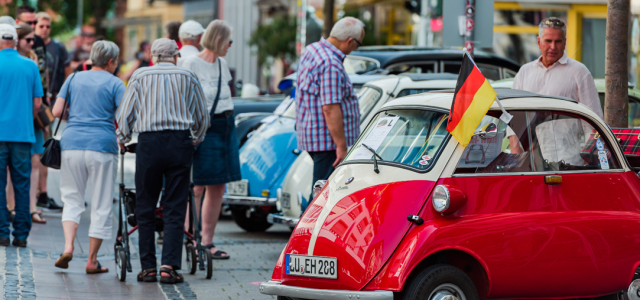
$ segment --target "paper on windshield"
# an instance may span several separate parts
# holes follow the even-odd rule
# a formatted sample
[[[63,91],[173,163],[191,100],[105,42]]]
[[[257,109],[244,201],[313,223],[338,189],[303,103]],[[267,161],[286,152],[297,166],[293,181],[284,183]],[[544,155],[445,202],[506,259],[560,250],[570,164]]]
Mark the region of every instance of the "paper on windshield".
[[[391,130],[399,118],[398,116],[395,117],[386,117],[380,118],[375,126],[369,133],[365,139],[361,142],[360,147],[348,158],[351,160],[367,159],[371,159],[373,153],[361,144],[365,144],[374,150],[377,151],[380,146],[384,140],[389,134]]]

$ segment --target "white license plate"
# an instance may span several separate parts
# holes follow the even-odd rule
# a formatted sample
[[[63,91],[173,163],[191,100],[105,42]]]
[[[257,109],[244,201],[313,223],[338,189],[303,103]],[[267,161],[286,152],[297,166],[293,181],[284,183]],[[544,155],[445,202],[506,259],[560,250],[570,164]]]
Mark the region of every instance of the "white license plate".
[[[248,196],[248,180],[239,180],[241,181],[236,181],[227,183],[226,185],[227,193],[228,195],[241,196]]]
[[[290,198],[291,198],[289,193],[283,192],[282,195],[281,204],[283,208],[289,208],[291,207],[290,202]]]
[[[337,258],[291,254],[286,254],[286,274],[298,276],[302,276],[337,279],[338,266],[337,265]]]

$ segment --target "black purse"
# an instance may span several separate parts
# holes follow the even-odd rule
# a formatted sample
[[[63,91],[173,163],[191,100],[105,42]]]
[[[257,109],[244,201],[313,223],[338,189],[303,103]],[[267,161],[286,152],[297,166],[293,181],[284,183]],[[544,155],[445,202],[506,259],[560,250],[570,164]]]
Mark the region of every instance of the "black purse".
[[[45,149],[40,159],[41,162],[44,166],[55,169],[60,169],[61,163],[61,152],[60,141],[54,138],[57,134],[62,118],[60,118],[56,127],[56,129],[52,137],[47,140],[44,145]],[[72,80],[76,73],[74,73],[69,81],[65,100],[65,104],[63,110],[63,115],[66,110],[69,104],[69,100]]]

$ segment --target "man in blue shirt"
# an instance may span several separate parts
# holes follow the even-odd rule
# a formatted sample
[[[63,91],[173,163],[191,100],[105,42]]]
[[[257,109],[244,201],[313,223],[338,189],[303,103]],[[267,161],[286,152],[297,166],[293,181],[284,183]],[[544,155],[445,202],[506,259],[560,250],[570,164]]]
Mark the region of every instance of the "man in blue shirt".
[[[0,106],[0,132],[0,246],[8,246],[10,241],[9,213],[6,204],[7,167],[9,168],[15,194],[15,208],[16,214],[13,221],[13,246],[26,247],[29,233],[31,228],[30,203],[29,198],[31,167],[30,148],[35,141],[33,118],[39,108],[43,91],[38,66],[31,60],[18,54],[14,48],[18,40],[17,32],[12,25],[0,24],[0,79],[0,89],[3,94]]]

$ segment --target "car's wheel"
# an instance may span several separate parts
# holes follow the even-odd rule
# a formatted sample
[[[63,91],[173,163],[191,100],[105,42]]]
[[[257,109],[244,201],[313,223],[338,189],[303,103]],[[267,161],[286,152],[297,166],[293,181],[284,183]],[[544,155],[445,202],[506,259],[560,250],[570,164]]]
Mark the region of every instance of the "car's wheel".
[[[475,300],[479,298],[474,284],[470,278],[461,270],[452,266],[440,264],[432,266],[420,272],[409,284],[406,289],[404,295],[404,300],[433,300],[446,298],[452,300]]]
[[[260,207],[256,207],[237,205],[232,205],[230,207],[233,218],[237,225],[246,231],[251,232],[258,232],[265,231],[273,225],[267,221],[267,217],[270,211],[266,211]]]

